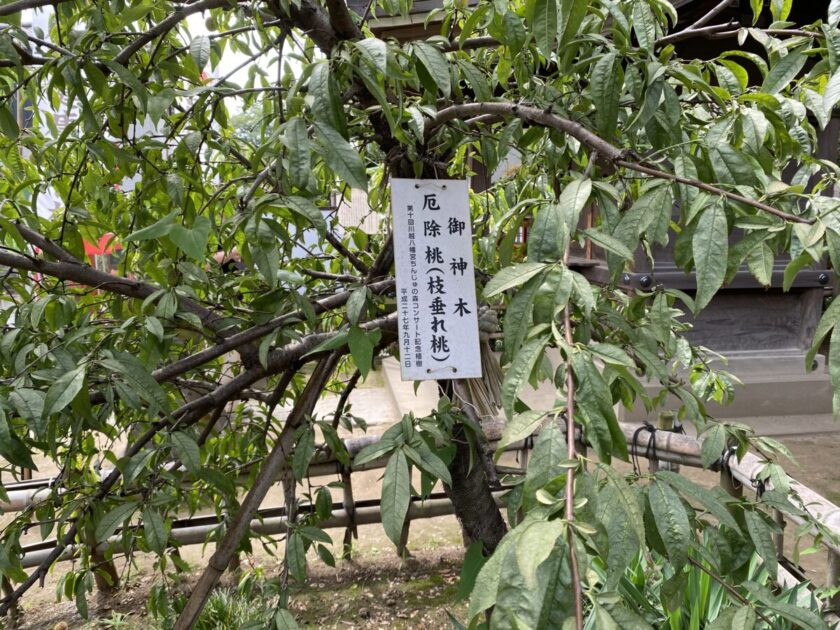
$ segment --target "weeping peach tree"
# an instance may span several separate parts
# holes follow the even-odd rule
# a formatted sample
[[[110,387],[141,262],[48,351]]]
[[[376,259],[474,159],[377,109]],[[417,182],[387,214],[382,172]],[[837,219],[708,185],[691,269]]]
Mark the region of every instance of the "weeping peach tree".
[[[122,555],[153,553],[160,576],[149,606],[165,626],[189,628],[232,557],[259,538],[248,526],[271,485],[282,482],[290,518],[303,500],[317,509],[300,511],[279,543],[285,554],[284,585],[305,581],[307,550],[332,562],[319,522],[331,513],[329,488],[303,484],[318,433],[338,460],[351,464],[337,431],[358,422],[342,405],[378,355],[397,353],[389,183],[391,177],[468,178],[478,171],[496,176],[470,195],[479,296],[484,305],[505,306],[500,394],[504,446],[539,431],[527,471],[507,493],[504,520],[490,491],[497,483],[479,423],[464,410],[459,381],[442,384],[443,402],[428,418],[407,417],[357,457],[357,462],[387,455],[381,518],[396,543],[412,494],[443,484],[472,546],[464,570],[465,591],[472,584],[468,625],[498,628],[658,628],[684,607],[682,592],[696,571],[727,588],[722,606],[706,619],[714,628],[826,627],[818,613],[786,604],[751,577],[751,557],[775,577],[774,522],[753,502],[703,490],[675,473],[620,475],[609,463],[629,456],[615,406],[647,408],[654,415],[666,396],[649,397],[643,384],[652,381],[681,402],[677,414],[704,434],[703,463],[711,467],[731,445],[740,457],[753,444],[768,458],[766,473],[778,482],[763,498],[779,510],[795,512],[773,457],[780,445],[706,416],[704,403],[728,399],[732,386],[685,337],[684,313],[698,313],[742,265],[768,285],[776,256],[790,254],[789,275],[825,257],[840,264],[838,205],[830,196],[839,167],[814,156],[816,138],[840,97],[840,3],[833,0],[820,24],[790,24],[791,1],[751,2],[743,25],[719,21],[729,2],[711,3],[699,21],[682,22],[669,0],[527,0],[440,3],[423,34],[405,43],[373,34],[376,19],[409,11],[411,2],[322,0],[112,0],[15,0],[0,4],[0,260],[0,450],[5,480],[48,459],[59,468],[50,492],[7,521],[0,535],[3,615],[53,569],[84,615],[92,587],[116,588]],[[168,589],[171,568],[185,568],[170,533],[174,518],[203,510],[223,516],[217,546],[188,598]],[[678,266],[697,274],[696,295],[661,287],[627,293],[616,283],[636,252],[671,243]],[[381,229],[373,234],[339,224],[329,208],[363,190]],[[613,280],[594,285],[571,264],[571,252],[587,243],[604,251]],[[20,539],[33,527],[56,542],[36,567],[24,571]],[[731,50],[705,60],[681,58],[679,43],[708,37],[731,43]],[[530,408],[519,398],[525,386],[544,381],[557,388],[552,408]],[[835,354],[839,307],[832,305],[818,326],[815,348],[830,334]],[[327,392],[345,392],[333,417],[314,415],[315,403]],[[295,627],[285,590],[272,621],[279,628]],[[85,248],[98,242],[111,266],[93,265]],[[421,472],[422,488],[411,488],[411,469]],[[527,245],[517,242],[521,226],[528,225]],[[78,555],[73,565],[57,563],[69,552]]]

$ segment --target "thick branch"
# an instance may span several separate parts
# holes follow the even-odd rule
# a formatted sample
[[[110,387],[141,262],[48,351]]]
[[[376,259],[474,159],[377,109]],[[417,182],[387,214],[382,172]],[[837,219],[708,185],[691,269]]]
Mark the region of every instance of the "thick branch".
[[[118,54],[113,60],[125,66],[132,56],[150,42],[160,36],[165,34],[190,15],[211,9],[235,5],[235,0],[203,0],[183,6],[140,36]]]
[[[61,280],[71,281],[82,285],[137,299],[144,299],[161,290],[159,287],[135,280],[109,274],[84,264],[63,261],[53,262],[24,256],[0,250],[0,264],[16,269],[39,273]],[[225,329],[229,328],[223,319],[191,299],[178,296],[179,303],[182,310],[193,313],[198,316],[203,325],[221,337],[229,336]]]
[[[732,21],[727,23],[708,26],[704,27],[690,28],[662,37],[656,41],[656,46],[663,46],[696,37],[706,37],[712,34],[729,29],[740,27],[738,22]]]
[[[340,38],[350,40],[358,39],[362,37],[362,32],[354,21],[345,0],[326,0],[326,4],[330,22],[332,27]]]
[[[229,337],[222,342],[212,347],[194,354],[153,372],[152,376],[159,382],[163,382],[187,372],[246,344],[256,341],[277,329],[291,322],[306,318],[306,313],[302,310],[298,310],[275,318],[264,324],[252,327]],[[316,315],[338,308],[346,304],[351,292],[347,291],[323,299],[314,303],[312,309]],[[383,293],[394,287],[394,279],[389,279],[369,285],[371,292],[375,294]]]
[[[556,129],[573,137],[597,152],[602,159],[611,162],[621,159],[622,151],[586,128],[581,124],[545,110],[536,107],[501,101],[499,102],[488,102],[468,103],[450,106],[439,111],[428,128],[429,130],[451,121],[482,115],[499,115],[509,117],[517,117],[525,121]]]
[[[2,5],[0,5],[0,17],[22,12],[27,9],[31,9],[49,6],[53,6],[70,0],[19,0],[17,1]]]
[[[290,3],[288,17],[292,25],[307,34],[310,38],[321,51],[328,55],[341,39],[331,24],[330,16],[317,4],[309,0],[302,0],[298,3]]]
[[[599,163],[603,166],[612,167],[621,167],[643,173],[656,178],[679,182],[750,206],[787,221],[812,225],[813,220],[784,212],[766,204],[697,180],[683,177],[669,173],[625,159],[625,152],[584,127],[580,124],[553,113],[531,106],[505,102],[482,102],[454,105],[439,111],[427,129],[429,134],[438,126],[450,121],[486,115],[495,115],[520,118],[524,121],[555,129],[572,136],[598,154]]]
[[[219,543],[192,592],[188,601],[174,627],[175,630],[185,630],[192,628],[212,589],[227,567],[240,542],[247,532],[253,517],[268,492],[280,474],[286,468],[287,461],[293,450],[295,431],[313,411],[338,362],[339,357],[338,353],[332,353],[321,360],[304,388],[283,428],[277,441],[262,466],[253,485],[244,499],[239,510],[224,537]]]

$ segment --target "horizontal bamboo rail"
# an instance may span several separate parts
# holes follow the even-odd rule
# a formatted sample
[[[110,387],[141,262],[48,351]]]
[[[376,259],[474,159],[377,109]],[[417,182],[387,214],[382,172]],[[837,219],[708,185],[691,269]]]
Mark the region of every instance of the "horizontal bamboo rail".
[[[197,518],[177,520],[172,524],[170,537],[181,546],[205,544],[210,536],[223,522],[215,516],[202,516]],[[408,510],[407,521],[419,520],[454,514],[453,506],[443,493],[435,493],[424,501],[413,497]],[[289,530],[284,508],[273,508],[259,511],[257,517],[251,521],[250,528],[253,532],[263,535],[285,534]],[[380,502],[376,500],[365,500],[356,502],[352,519],[356,525],[376,524],[381,522]],[[49,554],[55,545],[55,540],[51,540],[24,546],[22,564],[24,569],[38,566]],[[346,528],[351,524],[351,516],[342,503],[335,503],[331,517],[317,523],[320,529]],[[110,549],[116,554],[122,554],[123,550],[119,543],[122,537],[117,534],[98,545],[97,549],[103,553]],[[58,561],[67,561],[77,558],[84,545],[75,545],[67,548]],[[511,488],[502,488],[495,491],[497,504],[501,505],[499,494]],[[302,512],[312,506],[301,506]]]
[[[619,423],[628,444],[628,451],[635,456],[649,459],[652,473],[660,468],[663,462],[700,468],[703,440],[664,429],[654,431],[640,430],[644,425]],[[828,553],[827,585],[840,585],[840,507],[793,478],[789,478],[792,496],[798,499],[799,507],[809,513],[829,535],[820,541]],[[349,533],[356,525],[381,522],[378,502],[354,501],[351,487],[345,487],[344,502],[335,503],[332,516],[318,525],[324,528],[346,527]],[[739,495],[745,487],[752,487],[765,463],[749,452],[739,461],[734,457],[726,461],[721,474],[721,485],[733,494]],[[0,504],[0,511],[6,512],[22,510],[52,496],[55,479],[25,481],[5,486],[10,501]],[[345,466],[336,460],[326,445],[317,448],[309,469],[310,478],[340,474],[348,486],[351,472],[384,468],[389,458],[384,456],[357,466]],[[215,517],[197,517],[174,522],[171,537],[181,545],[203,544],[220,523]],[[423,503],[413,500],[406,522],[454,513],[446,497],[436,496]],[[285,532],[287,526],[281,510],[261,510],[251,525],[253,532],[267,535]],[[35,566],[49,553],[53,543],[47,541],[24,547],[23,567]],[[379,441],[380,435],[345,439],[344,444],[352,460],[362,449]],[[491,422],[484,426],[489,446],[494,449],[502,438],[504,422]],[[799,583],[799,578],[780,565],[779,581],[782,586],[789,587]],[[524,440],[506,446],[505,451],[521,451],[526,462],[530,441]],[[794,514],[783,515],[774,510],[774,518],[783,526],[785,517],[800,526],[806,519]],[[112,544],[119,539],[115,537],[97,547],[102,551],[111,548],[116,552],[120,547]],[[783,559],[783,536],[776,536],[777,554]],[[79,546],[68,550],[62,561],[78,556]],[[831,602],[835,610],[840,610],[840,595]]]

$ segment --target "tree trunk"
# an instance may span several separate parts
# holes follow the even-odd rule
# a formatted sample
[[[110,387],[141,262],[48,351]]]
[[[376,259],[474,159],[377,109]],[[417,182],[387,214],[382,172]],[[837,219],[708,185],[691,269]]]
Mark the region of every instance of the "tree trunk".
[[[478,540],[482,541],[486,555],[492,553],[508,530],[490,488],[490,484],[483,461],[486,456],[485,452],[477,453],[471,458],[471,447],[462,424],[458,424],[455,428],[453,438],[456,448],[455,456],[449,468],[453,486],[445,488],[452,503],[467,544]]]

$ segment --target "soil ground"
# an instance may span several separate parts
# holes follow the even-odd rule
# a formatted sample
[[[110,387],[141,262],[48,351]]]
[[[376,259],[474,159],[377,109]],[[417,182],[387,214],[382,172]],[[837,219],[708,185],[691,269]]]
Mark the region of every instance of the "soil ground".
[[[360,526],[352,560],[339,560],[335,569],[324,564],[312,551],[309,555],[310,576],[306,585],[295,589],[289,606],[303,628],[414,628],[425,629],[452,628],[447,611],[463,621],[467,605],[455,601],[460,563],[463,555],[460,530],[454,517],[448,516],[412,522],[408,547],[414,558],[403,562],[379,525]],[[19,627],[60,630],[67,628],[104,628],[145,629],[155,627],[145,616],[145,603],[150,588],[159,578],[151,558],[138,554],[132,566],[123,567],[123,589],[109,597],[91,597],[91,622],[79,618],[73,602],[56,602],[55,591],[61,567],[47,578],[43,588],[35,588],[22,600],[23,619]],[[787,463],[789,473],[835,503],[840,503],[840,478],[836,467],[840,433],[786,437],[781,439],[795,455],[799,465]],[[353,413],[366,419],[371,425],[369,433],[379,433],[399,418],[378,375],[374,374],[352,397]],[[254,554],[240,558],[242,570],[260,568],[268,578],[280,573],[282,551],[276,554],[256,545]],[[379,498],[381,470],[354,474],[355,498]],[[182,556],[195,570],[183,579],[183,588],[187,591],[214,548],[195,546],[182,548]],[[826,562],[822,552],[800,558],[807,577],[821,584],[825,578]],[[719,482],[715,473],[683,468],[682,473],[708,487]],[[343,530],[331,530],[333,556],[340,557]],[[278,491],[269,495],[265,506],[282,505],[282,494]],[[322,413],[327,413],[335,406],[335,396],[321,402]],[[49,462],[40,462],[38,477],[51,475]],[[236,585],[236,574],[227,573],[222,584]],[[793,546],[792,536],[785,537],[789,557]],[[810,541],[803,540],[800,549],[810,547]],[[0,527],[12,517],[0,517]]]

